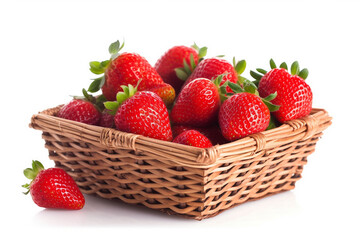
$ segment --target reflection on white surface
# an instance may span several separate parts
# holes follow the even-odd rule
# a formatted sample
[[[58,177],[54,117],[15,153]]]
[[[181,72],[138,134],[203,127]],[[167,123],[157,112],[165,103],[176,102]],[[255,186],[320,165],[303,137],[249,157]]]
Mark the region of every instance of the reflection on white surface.
[[[85,195],[86,201],[85,207],[81,210],[77,211],[68,211],[48,209],[41,210],[34,216],[33,221],[38,224],[46,226],[70,226],[74,227],[78,226],[99,227],[133,226],[154,227],[175,227],[180,223],[187,228],[198,227],[207,227],[223,225],[228,226],[235,225],[239,227],[262,225],[280,218],[295,217],[301,212],[301,207],[297,204],[295,195],[292,191],[288,191],[258,200],[242,204],[227,210],[214,217],[200,221],[185,218],[178,216],[170,216],[159,211],[147,208],[143,206],[127,204],[115,199],[115,200],[104,199],[94,196]],[[232,222],[235,218],[237,222]]]

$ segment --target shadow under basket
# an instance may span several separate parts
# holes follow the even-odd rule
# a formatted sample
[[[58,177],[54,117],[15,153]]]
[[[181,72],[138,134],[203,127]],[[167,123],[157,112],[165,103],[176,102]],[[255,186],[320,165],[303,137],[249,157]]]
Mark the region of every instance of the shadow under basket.
[[[294,189],[296,181],[300,180],[303,167],[307,162],[307,156],[314,152],[316,143],[322,135],[323,131],[331,124],[331,118],[324,109],[313,109],[310,115],[304,118],[290,121],[274,129],[255,134],[233,142],[204,149],[154,139],[138,135],[123,132],[113,129],[89,125],[56,117],[57,113],[61,106],[57,106],[34,115],[31,120],[30,127],[43,131],[42,137],[49,152],[49,158],[54,161],[56,166],[64,169],[73,177],[83,193],[88,194],[94,194],[106,199],[119,199],[127,203],[144,205],[149,208],[160,210],[169,214],[176,214],[199,220],[215,216],[225,210],[245,202],[258,199],[284,191]]]

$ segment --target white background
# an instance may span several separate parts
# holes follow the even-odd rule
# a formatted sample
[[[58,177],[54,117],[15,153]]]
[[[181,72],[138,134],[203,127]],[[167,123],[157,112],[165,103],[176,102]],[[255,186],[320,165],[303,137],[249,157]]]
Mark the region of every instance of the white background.
[[[45,239],[51,234],[52,239],[76,238],[87,239],[110,238],[123,239],[131,237],[162,238],[180,238],[185,233],[189,239],[203,237],[225,238],[231,232],[231,239],[285,239],[316,238],[359,239],[359,161],[359,106],[360,4],[356,1],[180,1],[100,1],[1,1],[0,14],[0,60],[2,100],[1,105],[1,220],[0,235],[12,234],[6,239]],[[53,167],[53,162],[49,161],[40,132],[28,128],[31,116],[39,111],[69,101],[69,95],[80,95],[82,87],[87,87],[94,76],[88,69],[88,62],[94,60],[104,60],[108,58],[107,50],[108,44],[118,39],[126,41],[124,50],[141,54],[152,64],[169,48],[175,45],[190,45],[195,41],[200,46],[209,46],[208,56],[225,54],[227,59],[246,59],[248,64],[245,76],[249,77],[249,70],[259,67],[268,69],[268,60],[272,57],[277,62],[298,60],[301,67],[308,67],[310,74],[307,80],[314,93],[314,107],[325,108],[333,118],[333,123],[318,143],[315,153],[309,157],[301,179],[294,190],[257,201],[241,205],[210,219],[198,221],[165,215],[156,211],[112,201],[86,196],[86,206],[80,211],[45,210],[36,206],[29,196],[23,196],[21,187],[27,180],[21,172],[30,165],[32,159],[41,160],[46,167]]]

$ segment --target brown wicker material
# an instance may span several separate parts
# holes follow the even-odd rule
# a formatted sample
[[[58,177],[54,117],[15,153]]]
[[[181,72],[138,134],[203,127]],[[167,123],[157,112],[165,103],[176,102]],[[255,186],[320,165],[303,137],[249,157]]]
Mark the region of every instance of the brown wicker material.
[[[59,107],[42,111],[32,117],[30,127],[43,131],[43,138],[46,142],[45,146],[49,152],[49,158],[55,161],[56,166],[63,168],[72,176],[85,194],[95,194],[104,198],[119,199],[127,203],[136,204],[141,204],[153,209],[158,209],[170,214],[178,214],[199,220],[214,216],[227,209],[250,200],[256,200],[277,193],[293,189],[296,181],[300,179],[303,167],[307,162],[307,156],[315,151],[315,145],[322,133],[331,123],[331,118],[324,109],[313,109],[310,115],[302,119],[293,120],[274,129],[252,135],[233,142],[204,149],[153,139],[137,135],[122,132],[112,129],[89,125],[55,117]]]

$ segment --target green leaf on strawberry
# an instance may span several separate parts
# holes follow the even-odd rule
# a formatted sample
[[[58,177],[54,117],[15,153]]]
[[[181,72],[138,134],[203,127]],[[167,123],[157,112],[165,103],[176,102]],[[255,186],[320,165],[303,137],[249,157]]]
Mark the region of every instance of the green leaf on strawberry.
[[[271,69],[277,68],[277,67],[273,59],[270,59],[270,65]]]
[[[191,52],[190,57],[190,65],[189,65],[184,57],[183,62],[183,67],[179,67],[174,69],[177,77],[185,82],[194,70],[199,62],[203,60],[207,53],[207,47],[204,47],[200,48],[195,42],[191,47],[197,51],[198,53],[197,60],[196,62],[194,56]]]
[[[139,85],[141,81],[140,79],[135,87],[134,87],[130,84],[127,86],[123,85],[120,87],[124,90],[121,92],[121,91],[117,93],[116,97],[116,101],[110,101],[104,102],[104,105],[106,109],[110,110],[109,114],[115,115],[117,110],[122,103],[126,100],[134,96],[137,91]]]
[[[109,50],[108,48],[110,54],[113,55],[117,54],[124,46],[124,42],[125,44],[124,40],[123,42],[120,47],[120,43],[118,39],[117,41],[116,41],[111,44],[110,43]]]
[[[103,85],[104,85],[105,81],[105,77],[103,76],[100,77],[95,79],[93,79],[93,81],[90,85],[88,89],[89,92],[93,93],[98,92]]]
[[[243,82],[243,86],[227,81],[228,86],[229,86],[234,93],[240,93],[245,92],[253,94],[260,97],[258,92],[257,87],[254,82],[251,81],[247,79]],[[260,98],[269,109],[271,113],[272,112],[276,111],[281,107],[272,103],[271,104],[271,100],[275,99],[277,95],[276,91],[275,93],[273,93],[264,98]],[[231,96],[234,94],[228,93],[227,92],[227,96]]]
[[[188,77],[189,76],[186,71],[181,68],[177,68],[175,69],[176,75],[177,77],[182,80],[185,81]]]
[[[26,178],[30,179],[31,181],[35,179],[39,172],[44,169],[44,166],[41,164],[42,163],[36,160],[33,160],[32,163],[32,168],[26,168],[23,172]],[[24,194],[28,194],[30,190],[30,183],[29,185],[28,183],[21,186],[27,189],[27,192],[24,192]]]
[[[236,61],[234,56],[233,60],[233,64],[236,71],[239,75],[243,73],[245,70],[246,66],[246,62],[245,60],[241,60],[237,62]]]
[[[273,115],[271,113],[270,121],[268,127],[265,129],[268,130],[278,127],[280,125],[279,123]]]
[[[241,60],[237,62],[236,61],[235,57],[233,57],[233,66],[235,70],[235,71],[237,74],[238,81],[240,84],[244,84],[243,83],[245,79],[245,78],[240,75],[245,71],[246,67],[246,62],[245,60]]]
[[[260,74],[256,72],[251,70],[250,73],[251,76],[256,80],[255,83],[257,83],[258,85],[258,83],[262,77],[263,75]]]
[[[299,65],[298,61],[294,61],[296,62],[293,62],[290,68],[290,72],[292,75],[296,75],[300,77],[304,80],[308,77],[309,72],[307,68],[305,68],[301,70]],[[250,75],[255,79],[254,83],[258,86],[259,83],[261,79],[267,72],[266,70],[259,68],[256,69],[257,72],[250,70]],[[274,60],[272,59],[270,59],[270,65],[271,69],[276,69],[277,67]],[[284,69],[288,71],[288,67],[285,61],[280,64],[280,68]]]
[[[280,68],[282,68],[286,70],[288,70],[288,66],[287,66],[286,62],[284,62],[280,64]],[[265,73],[267,72],[263,73],[263,74],[267,74]]]
[[[88,88],[88,91],[92,93],[98,92],[103,86],[105,82],[105,79],[104,74],[110,63],[110,62],[118,56],[118,52],[124,47],[124,40],[121,46],[119,40],[117,40],[117,41],[110,44],[109,49],[109,53],[111,54],[111,58],[107,60],[101,61],[92,61],[89,63],[90,69],[91,72],[97,75],[102,75],[99,77],[94,79]]]
[[[199,61],[199,62],[206,56],[207,52],[207,47],[201,47],[201,48],[195,43],[190,47],[192,47],[196,50],[198,51]]]
[[[308,76],[309,72],[308,69],[305,68],[303,69],[299,72],[298,76],[305,80]]]
[[[244,92],[244,89],[238,84],[237,84],[227,81],[229,87],[236,93]]]
[[[291,74],[294,75],[298,75],[300,71],[299,68],[299,64],[296,60],[291,66],[290,71],[291,69]]]

